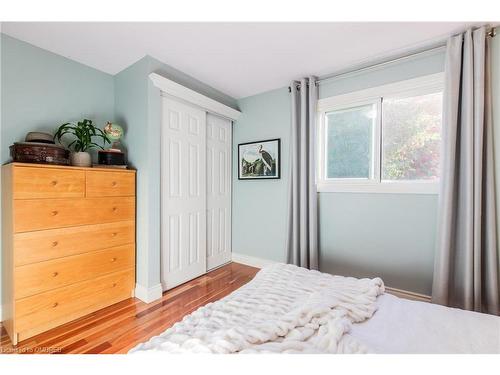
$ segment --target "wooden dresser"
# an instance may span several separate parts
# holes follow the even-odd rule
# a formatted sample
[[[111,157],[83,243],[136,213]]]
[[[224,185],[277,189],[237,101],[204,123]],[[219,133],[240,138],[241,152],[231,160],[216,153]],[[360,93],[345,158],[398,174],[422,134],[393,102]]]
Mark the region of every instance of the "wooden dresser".
[[[13,163],[2,166],[2,284],[3,324],[14,345],[22,340],[130,297],[133,293],[135,282],[135,171],[111,169],[66,167],[32,164]]]

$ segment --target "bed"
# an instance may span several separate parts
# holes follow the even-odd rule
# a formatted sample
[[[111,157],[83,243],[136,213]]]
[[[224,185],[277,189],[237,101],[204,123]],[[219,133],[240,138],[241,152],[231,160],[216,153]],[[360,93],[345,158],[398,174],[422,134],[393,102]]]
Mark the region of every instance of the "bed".
[[[371,353],[500,353],[500,317],[454,309],[423,302],[412,301],[386,294],[382,279],[360,279],[331,275],[290,265],[274,264],[259,271],[253,280],[223,299],[203,306],[161,334],[133,348],[129,353],[140,354],[153,352],[182,353]]]
[[[361,341],[375,353],[449,353],[479,354],[492,353],[500,353],[500,317],[441,306],[429,303],[404,299],[388,294],[383,294],[376,299],[377,311],[372,317],[364,322],[354,324],[349,334]]]

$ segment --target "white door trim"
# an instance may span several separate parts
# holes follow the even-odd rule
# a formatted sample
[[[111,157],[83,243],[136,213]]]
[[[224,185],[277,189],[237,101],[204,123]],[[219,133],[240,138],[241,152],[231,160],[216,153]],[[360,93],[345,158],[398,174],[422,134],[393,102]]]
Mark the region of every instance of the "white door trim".
[[[241,112],[219,102],[166,78],[156,73],[151,73],[149,77],[153,84],[163,92],[167,94],[188,102],[200,107],[208,112],[213,113],[232,120],[237,120],[241,114]]]

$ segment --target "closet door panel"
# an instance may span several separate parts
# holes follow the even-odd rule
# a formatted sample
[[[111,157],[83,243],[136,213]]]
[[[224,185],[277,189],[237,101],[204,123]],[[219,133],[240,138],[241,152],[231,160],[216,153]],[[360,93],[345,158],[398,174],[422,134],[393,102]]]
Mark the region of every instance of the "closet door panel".
[[[206,272],[206,134],[206,113],[201,110],[169,98],[163,97],[162,137],[162,224],[162,238],[161,243],[162,281],[163,289],[167,290],[201,275]]]
[[[231,162],[232,152],[231,121],[216,116],[208,113],[207,118],[207,234],[207,269],[209,270],[231,261]]]

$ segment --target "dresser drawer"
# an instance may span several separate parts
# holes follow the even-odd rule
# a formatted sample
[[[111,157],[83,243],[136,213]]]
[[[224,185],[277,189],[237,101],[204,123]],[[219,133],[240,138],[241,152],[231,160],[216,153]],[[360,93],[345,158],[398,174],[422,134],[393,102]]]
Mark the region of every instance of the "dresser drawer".
[[[14,169],[13,182],[13,199],[67,198],[72,197],[84,197],[85,193],[85,172],[78,170],[65,170],[46,168],[18,167]]]
[[[135,177],[134,173],[124,172],[89,171],[86,172],[86,197],[127,196],[135,196]]]
[[[100,276],[109,273],[126,269],[134,265],[135,257],[135,245],[130,244],[121,246],[63,258],[56,259],[38,263],[15,267],[14,286],[15,300],[22,298]]]
[[[57,228],[61,228],[82,225],[95,224],[129,220],[135,219],[135,197],[122,197],[118,198],[62,199],[26,200],[14,200],[14,233]]]
[[[123,271],[86,281],[18,300],[15,302],[16,328],[21,340],[83,316],[97,310],[131,297],[131,293],[134,287],[135,279],[134,269],[130,268]]]
[[[127,244],[133,244],[135,241],[135,221],[125,221],[123,222],[109,223],[39,231],[32,232],[16,233],[14,236],[14,264],[17,266],[84,253],[91,251]]]

